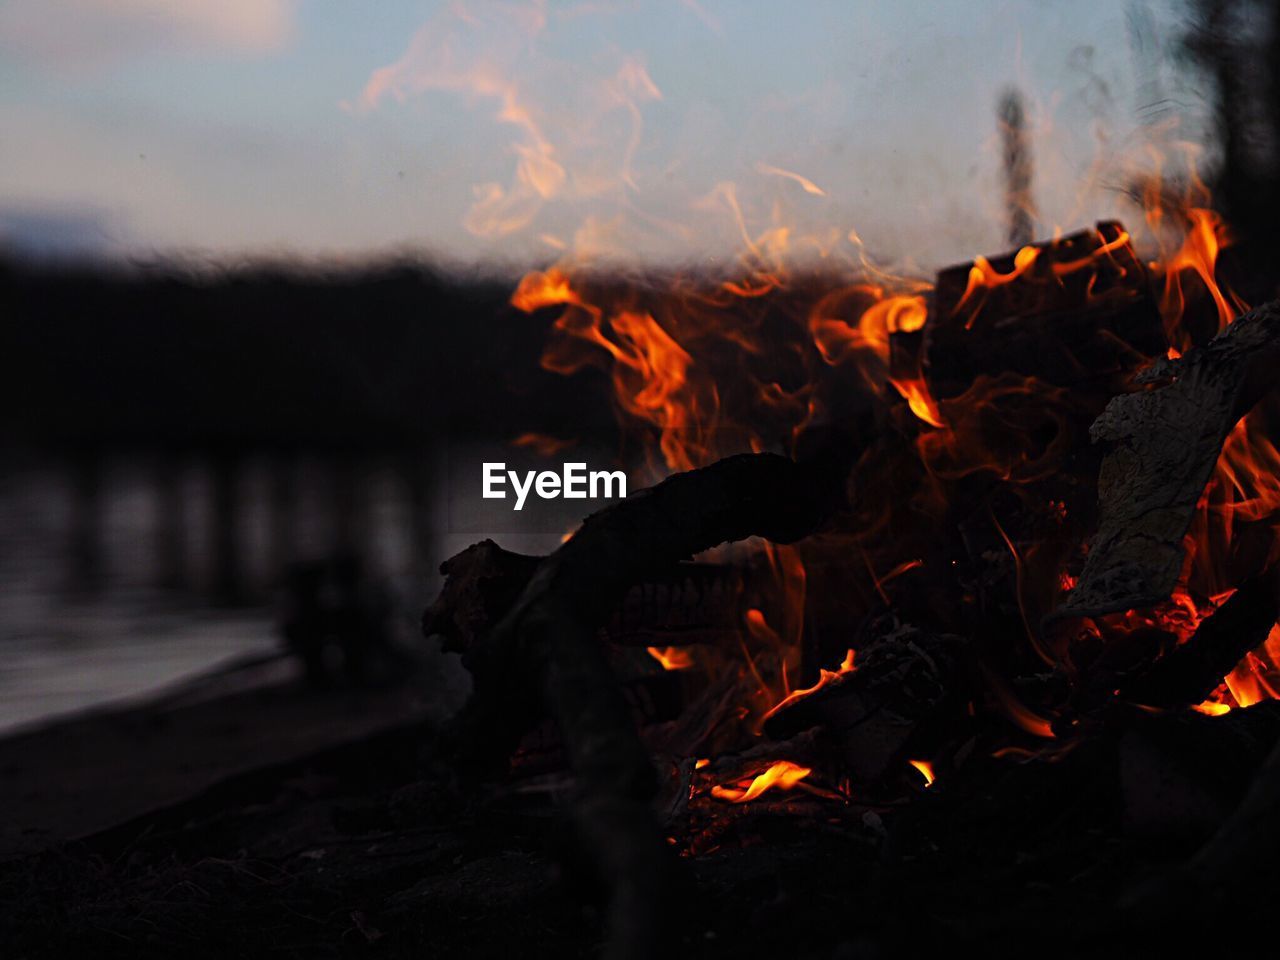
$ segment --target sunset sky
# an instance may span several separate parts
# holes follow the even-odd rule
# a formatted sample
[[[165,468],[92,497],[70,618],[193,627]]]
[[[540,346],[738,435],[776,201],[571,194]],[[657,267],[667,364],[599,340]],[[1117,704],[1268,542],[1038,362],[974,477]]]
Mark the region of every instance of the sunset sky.
[[[142,256],[364,256],[411,251],[455,261],[534,262],[570,253],[658,259],[719,259],[785,225],[820,252],[853,230],[877,256],[930,266],[1002,244],[995,102],[1009,83],[1025,91],[1034,125],[1040,230],[1077,227],[1122,208],[1116,189],[1149,148],[1194,135],[1196,97],[1181,87],[1166,50],[1176,37],[1177,5],[1156,0],[871,2],[848,0],[657,0],[529,3],[290,0],[8,0],[0,9],[0,242],[24,252]]]

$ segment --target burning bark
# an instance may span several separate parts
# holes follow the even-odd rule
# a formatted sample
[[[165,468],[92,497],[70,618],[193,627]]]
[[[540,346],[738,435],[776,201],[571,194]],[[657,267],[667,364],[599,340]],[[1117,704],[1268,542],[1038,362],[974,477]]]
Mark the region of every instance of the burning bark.
[[[1153,605],[1170,596],[1182,570],[1185,537],[1199,500],[1231,429],[1274,385],[1274,368],[1280,357],[1280,303],[1271,303],[1245,314],[1205,346],[1193,349],[1180,359],[1159,361],[1139,377],[1139,382],[1159,386],[1114,398],[1090,430],[1094,440],[1110,445],[1099,474],[1100,524],[1078,584],[1052,618],[1089,617]]]
[[[802,466],[772,454],[734,456],[704,469],[678,475],[588,519],[572,539],[540,563],[510,610],[477,641],[470,653],[477,687],[466,712],[472,722],[485,717],[484,727],[505,716],[505,757],[527,720],[512,716],[511,705],[528,699],[518,691],[539,685],[528,680],[541,678],[557,648],[552,634],[559,622],[589,624],[594,648],[596,634],[631,586],[665,570],[674,563],[717,544],[757,535],[778,542],[790,542],[811,531],[832,512],[841,495],[839,473],[817,465]],[[551,708],[574,687],[543,690]],[[595,686],[610,690],[612,684],[604,681]]]

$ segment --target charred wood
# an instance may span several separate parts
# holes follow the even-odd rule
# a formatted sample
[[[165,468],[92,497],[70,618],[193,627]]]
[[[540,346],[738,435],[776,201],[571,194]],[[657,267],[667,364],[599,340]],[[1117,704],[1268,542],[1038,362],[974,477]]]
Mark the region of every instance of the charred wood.
[[[788,739],[806,730],[818,728],[825,747],[861,783],[880,781],[895,763],[904,760],[907,747],[959,702],[958,691],[966,645],[961,637],[943,634],[930,634],[906,625],[898,626],[858,651],[853,672],[835,676],[817,690],[789,704],[785,702],[764,723],[765,734],[776,739]]]
[[[498,621],[513,605],[543,557],[525,555],[503,549],[492,540],[486,539],[470,546],[442,563],[439,571],[446,579],[440,593],[424,613],[422,623],[423,635],[441,637],[443,648],[451,653],[468,651],[483,632]]]
[[[740,594],[750,572],[710,563],[681,561],[632,586],[602,628],[603,640],[621,646],[684,646],[701,643],[723,643],[726,631],[741,624]],[[505,550],[489,539],[470,546],[440,565],[446,580],[439,596],[426,610],[422,625],[425,636],[440,635],[445,650],[464,653],[471,649],[481,634],[505,615],[545,557],[524,555]]]
[[[1167,348],[1161,318],[1149,290],[1146,271],[1120,223],[1102,221],[1095,229],[1081,231],[1053,241],[1022,248],[1038,251],[1028,267],[1020,267],[1026,254],[1012,253],[986,261],[990,270],[1011,280],[1002,283],[971,286],[976,263],[961,264],[938,272],[932,316],[924,331],[924,372],[933,395],[941,400],[961,394],[979,376],[1014,372],[1060,386],[1105,385]]]
[[[468,712],[475,715],[488,698],[490,684],[499,695],[494,712],[504,717],[508,740],[527,724],[528,717],[512,716],[511,704],[528,699],[518,692],[534,686],[559,648],[550,635],[560,622],[589,625],[593,647],[600,651],[595,635],[633,585],[663,572],[673,564],[719,543],[755,535],[787,543],[811,531],[832,511],[841,493],[838,479],[775,455],[759,454],[729,458],[714,465],[671,478],[589,518],[575,536],[541,563],[505,617],[478,639],[470,653],[477,686]],[[600,683],[597,687],[613,690],[613,683]],[[550,700],[563,691],[559,685]],[[516,690],[498,690],[512,684]]]
[[[622,602],[603,627],[603,636],[608,642],[622,646],[685,646],[695,644],[722,644],[742,622],[744,589],[749,586],[752,571],[745,567],[739,570],[713,563],[681,562],[629,589]]]
[[[1184,553],[1183,538],[1230,429],[1275,385],[1276,362],[1280,360],[1280,303],[1270,303],[1242,316],[1212,341],[1176,360],[1161,360],[1140,375],[1139,381],[1155,388],[1115,397],[1090,429],[1093,440],[1109,445],[1099,473],[1100,522],[1079,581],[1067,600],[1050,618],[1091,617],[1154,604],[1170,596],[1181,570]]]
[[[1216,610],[1203,621],[1189,640],[1171,650],[1131,684],[1121,688],[1121,696],[1134,702],[1163,707],[1185,706],[1203,702],[1221,683],[1223,678],[1249,653],[1264,642],[1280,615],[1280,603],[1275,574],[1269,574],[1244,584]]]

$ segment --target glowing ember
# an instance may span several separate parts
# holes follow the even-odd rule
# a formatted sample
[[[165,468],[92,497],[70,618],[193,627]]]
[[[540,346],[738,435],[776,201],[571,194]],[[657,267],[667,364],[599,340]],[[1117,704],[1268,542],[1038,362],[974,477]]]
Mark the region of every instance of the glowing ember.
[[[1274,684],[1268,680],[1269,665],[1255,653],[1251,653],[1223,680],[1236,704],[1241,707],[1247,707],[1268,699],[1280,699]]]
[[[1229,704],[1213,701],[1207,701],[1196,705],[1192,709],[1208,716],[1220,716],[1230,712],[1232,708]]]

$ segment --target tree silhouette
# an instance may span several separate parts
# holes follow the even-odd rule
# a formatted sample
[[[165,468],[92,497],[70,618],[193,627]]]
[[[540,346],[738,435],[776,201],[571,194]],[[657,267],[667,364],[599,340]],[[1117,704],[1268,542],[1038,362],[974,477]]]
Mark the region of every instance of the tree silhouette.
[[[1253,302],[1274,297],[1280,289],[1280,50],[1280,5],[1273,0],[1189,0],[1186,30],[1181,41],[1182,58],[1201,74],[1211,111],[1218,156],[1206,174],[1217,207],[1231,224],[1236,242],[1222,262],[1234,287]]]

